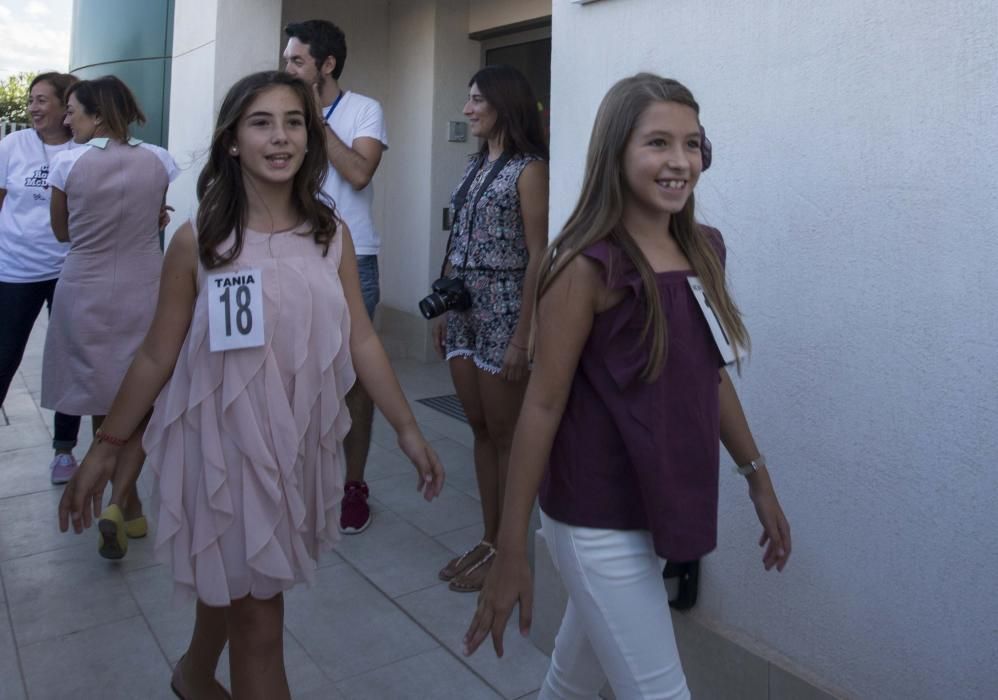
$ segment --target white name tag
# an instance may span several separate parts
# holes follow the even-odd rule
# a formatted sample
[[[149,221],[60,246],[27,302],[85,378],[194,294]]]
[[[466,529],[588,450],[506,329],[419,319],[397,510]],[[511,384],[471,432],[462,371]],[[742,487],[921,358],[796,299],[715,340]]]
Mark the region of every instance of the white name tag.
[[[206,283],[208,287],[209,334],[210,350],[214,352],[263,346],[264,342],[264,324],[262,294],[262,273],[260,269],[254,268],[207,276]]]
[[[725,365],[735,362],[736,357],[741,358],[747,355],[743,347],[733,347],[714,309],[711,305],[706,295],[701,282],[698,277],[687,277],[688,282],[700,306]]]

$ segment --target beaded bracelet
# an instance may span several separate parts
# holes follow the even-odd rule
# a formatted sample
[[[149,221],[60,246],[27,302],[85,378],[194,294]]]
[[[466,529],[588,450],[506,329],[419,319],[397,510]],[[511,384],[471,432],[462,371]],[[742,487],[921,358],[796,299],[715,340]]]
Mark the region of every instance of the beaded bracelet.
[[[127,440],[115,437],[105,433],[102,429],[98,429],[95,433],[95,438],[100,442],[105,442],[114,446],[121,447],[127,444]]]

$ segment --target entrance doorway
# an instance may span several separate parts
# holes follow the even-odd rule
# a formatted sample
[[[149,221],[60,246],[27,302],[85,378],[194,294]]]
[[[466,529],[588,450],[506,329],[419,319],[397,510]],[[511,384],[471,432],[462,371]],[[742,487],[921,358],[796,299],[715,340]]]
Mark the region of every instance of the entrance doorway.
[[[492,37],[482,41],[482,66],[502,64],[511,66],[523,73],[537,97],[546,135],[550,138],[551,57],[551,30],[549,26]]]

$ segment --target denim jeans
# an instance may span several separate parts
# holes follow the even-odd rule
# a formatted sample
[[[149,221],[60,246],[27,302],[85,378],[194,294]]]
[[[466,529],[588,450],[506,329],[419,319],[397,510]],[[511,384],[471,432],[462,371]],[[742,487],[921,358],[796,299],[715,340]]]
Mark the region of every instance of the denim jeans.
[[[655,555],[650,532],[600,529],[571,526],[552,519],[541,511],[544,535],[554,563],[569,593],[569,602],[557,636],[549,670],[539,694],[539,700],[594,700],[606,679],[619,700],[689,700],[690,696],[678,654],[667,596],[662,576],[663,562]]]
[[[377,255],[357,255],[357,262],[361,289],[364,305],[372,322],[374,318],[375,309],[380,299],[379,272]]]
[[[43,282],[14,283],[0,282],[0,405],[2,405],[19,366],[32,329],[43,306],[47,304],[49,313],[57,280],[48,280]],[[81,417],[55,413],[53,449],[71,449],[76,445]]]

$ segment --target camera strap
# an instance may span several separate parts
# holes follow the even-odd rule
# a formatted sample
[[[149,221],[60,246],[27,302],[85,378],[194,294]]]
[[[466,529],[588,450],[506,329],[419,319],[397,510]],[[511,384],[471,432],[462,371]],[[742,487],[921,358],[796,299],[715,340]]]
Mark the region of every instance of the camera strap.
[[[481,197],[512,157],[512,153],[504,151],[491,168],[484,179],[474,198],[470,212],[467,218],[469,239],[465,252],[462,268],[467,268],[468,260],[472,243],[471,233],[478,204]],[[466,203],[469,191],[485,162],[486,158],[485,154],[480,154],[476,162],[476,166],[465,179],[454,198],[454,213],[451,221],[456,224],[459,213]],[[447,261],[451,252],[456,225],[453,225],[449,235],[445,255],[441,269],[440,277],[444,277]]]

